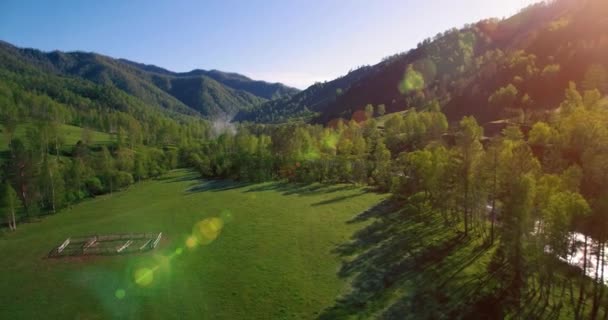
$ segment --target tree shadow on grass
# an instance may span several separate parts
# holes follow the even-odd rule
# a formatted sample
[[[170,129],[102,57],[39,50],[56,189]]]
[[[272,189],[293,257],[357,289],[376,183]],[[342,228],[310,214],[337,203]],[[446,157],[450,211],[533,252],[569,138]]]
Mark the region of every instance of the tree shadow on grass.
[[[350,290],[337,299],[333,305],[322,312],[318,319],[339,319],[355,316],[385,319],[424,318],[460,318],[465,314],[473,314],[479,306],[477,302],[482,298],[490,302],[494,297],[493,279],[487,272],[485,261],[491,254],[486,246],[477,241],[473,241],[451,228],[445,227],[440,217],[430,213],[421,214],[401,209],[401,205],[393,200],[387,200],[349,220],[349,224],[368,222],[367,226],[355,233],[350,241],[337,246],[333,252],[344,260],[337,276],[350,280]],[[483,312],[493,318],[497,311],[493,309]]]
[[[210,191],[211,192],[218,192],[231,190],[243,188],[252,184],[245,182],[241,182],[230,180],[205,180],[200,183],[193,186],[186,190],[187,193],[194,193]]]
[[[367,191],[363,191],[361,192],[349,195],[340,196],[330,199],[318,202],[312,204],[312,206],[318,206],[336,203],[358,197],[367,193]]]
[[[347,191],[359,189],[360,187],[353,185],[344,184],[342,185],[326,185],[318,183],[313,183],[307,184],[303,183],[281,182],[273,182],[252,187],[244,192],[261,192],[272,191],[279,192],[286,195],[311,196],[330,193]]]
[[[153,178],[153,180],[158,181],[160,181],[166,183],[182,182],[191,181],[195,181],[200,179],[200,176],[194,172],[188,172],[188,173],[184,175],[180,175],[168,174]]]
[[[193,181],[199,181],[195,185],[186,190],[187,193],[193,193],[210,191],[215,192],[246,188],[242,192],[246,193],[259,192],[270,192],[268,191],[278,192],[284,195],[310,196],[340,192],[362,190],[356,194],[346,195],[313,204],[314,206],[337,202],[349,199],[366,193],[371,191],[371,189],[363,189],[359,186],[346,184],[342,185],[325,185],[317,183],[308,184],[287,182],[275,182],[259,183],[231,180],[226,179],[222,180],[202,180],[194,174],[190,175],[177,177],[166,177],[159,179],[168,183],[172,182]]]

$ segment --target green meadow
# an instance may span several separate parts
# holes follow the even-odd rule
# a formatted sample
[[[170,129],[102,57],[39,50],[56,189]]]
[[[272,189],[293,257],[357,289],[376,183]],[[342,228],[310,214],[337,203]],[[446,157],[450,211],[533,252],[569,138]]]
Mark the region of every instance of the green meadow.
[[[70,148],[83,138],[83,133],[84,129],[80,127],[69,125],[61,125],[60,129],[63,138],[64,148]],[[105,144],[111,142],[112,138],[110,134],[97,131],[91,129],[90,134],[91,142],[95,144]],[[27,134],[27,130],[33,126],[32,124],[22,124],[17,127],[14,133],[14,137],[24,139]],[[7,137],[4,131],[4,127],[0,125],[0,151],[4,151],[7,150],[8,144]]]
[[[0,302],[0,319],[105,319],[109,318],[140,319],[192,318],[203,319],[306,319],[320,316],[347,287],[347,280],[337,275],[343,260],[335,251],[338,245],[349,241],[354,232],[368,223],[351,221],[387,197],[352,186],[293,185],[281,183],[244,185],[232,182],[200,181],[187,171],[174,171],[160,179],[137,184],[126,191],[89,200],[35,222],[20,225],[17,232],[0,235],[0,288],[3,298]],[[164,237],[157,250],[137,255],[55,258],[46,258],[47,253],[70,236],[130,232],[163,232]],[[191,243],[187,240],[196,232],[195,224],[210,218],[221,219],[221,228],[208,243]]]
[[[363,188],[347,185],[294,184],[281,182],[250,184],[217,180],[201,180],[189,170],[175,170],[158,179],[139,183],[124,191],[87,200],[61,212],[30,223],[21,224],[16,232],[0,233],[0,289],[3,293],[0,303],[0,319],[344,319],[359,318],[398,319],[409,318],[500,318],[501,297],[496,295],[498,283],[489,271],[496,250],[479,240],[467,238],[453,228],[446,228],[441,216],[427,213],[418,214],[410,207]],[[69,237],[99,234],[131,233],[162,232],[164,237],[155,251],[125,255],[47,258],[48,252]],[[532,294],[521,311],[524,318],[573,318],[573,306],[559,301],[570,301],[568,291],[556,290],[548,302]],[[555,280],[562,283],[565,270]]]

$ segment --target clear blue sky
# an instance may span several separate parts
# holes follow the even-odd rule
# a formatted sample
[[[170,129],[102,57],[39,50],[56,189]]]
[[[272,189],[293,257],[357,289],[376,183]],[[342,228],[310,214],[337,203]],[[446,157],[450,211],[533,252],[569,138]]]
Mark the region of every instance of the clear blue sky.
[[[197,0],[185,1],[105,0],[101,1],[73,0],[36,1],[26,0],[0,0],[0,39],[22,47],[31,47],[43,50],[92,51],[112,56],[160,66],[175,71],[187,71],[197,68],[239,72],[257,79],[282,82],[302,89],[317,81],[331,80],[357,66],[376,63],[386,56],[408,50],[424,39],[445,30],[489,17],[505,17],[538,0],[278,0]]]

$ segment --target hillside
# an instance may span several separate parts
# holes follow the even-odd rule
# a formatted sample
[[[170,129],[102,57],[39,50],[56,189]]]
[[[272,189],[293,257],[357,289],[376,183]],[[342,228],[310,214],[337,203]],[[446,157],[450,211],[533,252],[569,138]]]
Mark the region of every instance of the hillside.
[[[292,96],[300,91],[298,89],[286,86],[280,83],[269,83],[264,81],[254,80],[240,74],[223,72],[218,70],[212,70],[208,71],[202,70],[195,70],[183,75],[195,74],[199,73],[215,80],[227,86],[237,90],[241,90],[269,100]]]
[[[290,98],[268,102],[251,111],[242,111],[237,119],[261,122],[280,122],[306,114],[315,113],[314,121],[324,123],[339,117],[348,119],[356,110],[361,110],[367,105],[385,105],[387,112],[396,112],[411,108],[422,108],[434,100],[439,101],[449,120],[455,121],[466,115],[473,115],[482,122],[508,117],[542,113],[546,109],[557,107],[569,82],[573,81],[582,89],[597,89],[608,94],[608,82],[605,69],[608,64],[608,7],[602,0],[560,0],[547,4],[539,4],[528,7],[512,17],[503,20],[491,19],[468,25],[461,29],[453,29],[421,42],[416,49],[386,58],[378,64],[355,71],[341,78],[325,83],[315,85]]]
[[[154,66],[145,65],[121,59],[115,59],[94,53],[53,51],[48,53],[33,49],[20,49],[2,41],[0,45],[0,68],[20,73],[27,67],[43,73],[90,81],[98,85],[114,87],[144,102],[145,104],[185,114],[200,114],[206,117],[227,114],[235,114],[238,110],[248,109],[269,99],[294,94],[297,90],[278,83],[270,83],[252,80],[244,76],[216,71],[195,70],[187,73],[176,73]]]
[[[292,119],[302,118],[307,120],[315,116],[315,113],[325,110],[329,104],[330,105],[336,101],[341,95],[345,91],[358,81],[370,75],[373,69],[368,67],[364,67],[353,71],[346,75],[330,82],[314,84],[307,89],[292,96],[287,96],[281,99],[272,100],[260,105],[252,110],[243,110],[236,115],[235,121],[271,122],[270,123],[283,121],[287,118]]]

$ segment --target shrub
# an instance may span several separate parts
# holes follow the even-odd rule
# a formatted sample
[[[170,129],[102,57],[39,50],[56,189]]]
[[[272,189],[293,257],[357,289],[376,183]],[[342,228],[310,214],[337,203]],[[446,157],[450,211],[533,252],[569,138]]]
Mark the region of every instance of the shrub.
[[[118,171],[115,176],[115,177],[116,188],[123,188],[133,184],[134,180],[132,174],[122,171]]]
[[[103,193],[103,186],[101,180],[97,177],[92,177],[85,181],[85,186],[89,194],[94,195],[98,195]]]

